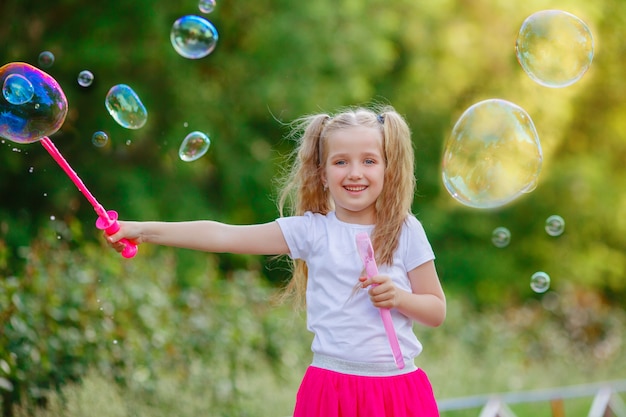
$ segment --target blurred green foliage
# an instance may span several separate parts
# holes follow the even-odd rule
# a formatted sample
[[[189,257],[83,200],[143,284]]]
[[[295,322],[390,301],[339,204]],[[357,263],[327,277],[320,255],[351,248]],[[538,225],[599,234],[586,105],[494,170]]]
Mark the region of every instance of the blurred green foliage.
[[[622,115],[621,51],[623,3],[615,0],[551,2],[537,0],[516,4],[490,0],[467,2],[449,0],[435,3],[364,1],[322,1],[298,3],[265,0],[248,4],[224,2],[209,16],[221,34],[216,50],[206,58],[191,61],[178,55],[169,42],[171,23],[181,15],[198,13],[197,4],[138,1],[126,4],[96,4],[79,0],[48,2],[4,1],[1,12],[12,19],[0,29],[0,55],[5,62],[26,61],[35,64],[40,51],[52,50],[57,60],[48,71],[63,85],[71,110],[61,130],[52,137],[58,148],[105,207],[119,210],[122,218],[174,220],[209,218],[237,223],[269,221],[276,217],[274,181],[293,145],[285,140],[286,124],[302,114],[334,110],[342,106],[387,100],[408,118],[414,134],[419,188],[413,208],[425,225],[435,249],[445,286],[469,294],[478,306],[529,297],[528,278],[537,269],[550,273],[556,289],[561,279],[597,289],[617,299],[626,294],[625,184],[626,122]],[[442,187],[440,169],[441,148],[459,114],[476,101],[496,97],[512,101],[527,110],[535,122],[544,149],[544,167],[537,190],[495,211],[468,209],[452,199]],[[50,216],[55,215],[57,222],[91,224],[95,217],[90,205],[38,144],[18,145],[5,140],[0,157],[1,174],[0,237],[7,247],[6,271],[20,272],[19,247],[30,245],[39,228],[51,229]],[[564,9],[584,19],[594,35],[596,50],[591,70],[573,87],[550,90],[531,81],[516,61],[513,42],[525,17],[546,7]],[[103,101],[110,86],[125,82],[137,92],[149,111],[148,125],[137,131],[121,128],[106,112]],[[206,131],[213,141],[208,155],[191,164],[177,158],[179,142],[192,130]],[[558,238],[548,238],[542,230],[544,220],[553,213],[566,219],[566,234]],[[490,245],[490,232],[498,225],[510,228],[513,238],[511,246],[501,251]],[[221,255],[221,268],[258,267],[259,260],[247,257]],[[94,227],[82,227],[80,237],[69,232],[67,238],[76,244],[101,237]],[[110,145],[99,149],[89,142],[96,129],[109,132]],[[96,74],[92,87],[80,88],[75,77],[85,68]],[[264,269],[270,281],[279,282],[287,278],[282,268]]]
[[[0,388],[3,415],[10,416],[14,404],[46,405],[50,396],[69,383],[82,381],[90,369],[129,389],[137,389],[149,397],[162,381],[158,373],[182,384],[199,371],[214,382],[204,388],[203,397],[214,410],[235,410],[241,400],[241,380],[251,370],[263,366],[278,379],[306,353],[310,336],[287,306],[277,307],[268,302],[272,292],[256,272],[237,270],[226,276],[218,271],[214,257],[206,257],[202,270],[195,270],[196,281],[193,286],[183,287],[177,282],[175,265],[182,261],[172,249],[145,249],[145,258],[124,264],[114,257],[100,257],[103,247],[93,243],[84,243],[78,250],[70,251],[67,244],[49,235],[40,237],[35,245],[21,251],[26,263],[25,272],[21,277],[9,276],[0,281]]]
[[[209,17],[221,34],[216,50],[206,58],[191,61],[176,54],[168,39],[172,22],[184,14],[198,14],[197,2],[146,1],[116,2],[5,0],[0,3],[0,60],[4,63],[23,61],[36,65],[40,51],[51,50],[57,59],[48,71],[63,87],[71,108],[62,129],[50,138],[101,203],[127,219],[181,220],[207,218],[236,223],[271,221],[276,215],[273,186],[293,145],[285,139],[286,123],[304,114],[375,101],[389,102],[408,119],[413,131],[417,160],[418,191],[413,209],[425,226],[437,256],[437,266],[448,297],[461,297],[480,309],[504,308],[538,298],[528,286],[531,273],[543,269],[553,278],[551,291],[559,295],[569,284],[621,309],[626,292],[626,131],[623,66],[626,4],[619,0],[439,1],[435,2],[355,0],[220,2]],[[262,274],[275,286],[288,278],[281,262],[247,256],[213,255],[140,247],[138,257],[128,262],[102,245],[93,209],[41,146],[0,140],[0,373],[0,390],[7,400],[23,392],[31,396],[79,378],[91,365],[124,381],[135,367],[150,374],[150,361],[185,359],[185,349],[202,350],[218,338],[235,342],[242,334],[222,324],[262,326],[255,331],[270,338],[245,342],[278,358],[270,336],[274,331],[251,306],[229,293],[241,280],[241,270]],[[454,201],[442,187],[440,168],[441,149],[456,120],[468,106],[486,98],[503,98],[522,106],[535,121],[545,155],[538,189],[503,208],[492,210],[471,210]],[[514,39],[523,20],[533,12],[550,8],[567,10],[587,22],[595,38],[595,57],[590,70],[575,86],[550,90],[531,81],[515,60]],[[103,102],[109,88],[120,83],[131,85],[149,111],[148,122],[141,130],[125,130],[108,115]],[[178,157],[179,142],[192,130],[205,131],[213,141],[208,153],[198,161],[183,163]],[[543,231],[544,220],[553,213],[566,219],[566,233],[554,239]],[[512,243],[502,250],[491,245],[491,230],[502,225],[512,231]],[[108,132],[111,141],[104,149],[91,145],[91,135],[99,129]],[[75,79],[83,68],[93,71],[96,81],[88,88],[79,87]],[[186,320],[192,310],[186,297],[200,300],[202,319]],[[188,341],[170,341],[172,328],[188,330]],[[232,303],[242,306],[237,315],[216,323]]]

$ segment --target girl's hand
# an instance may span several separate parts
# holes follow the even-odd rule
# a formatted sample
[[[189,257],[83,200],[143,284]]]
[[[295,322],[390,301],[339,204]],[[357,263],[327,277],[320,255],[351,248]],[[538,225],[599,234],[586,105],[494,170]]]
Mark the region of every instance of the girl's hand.
[[[120,230],[112,235],[103,234],[106,242],[112,248],[121,253],[124,249],[126,245],[118,241],[124,238],[136,244],[142,243],[140,224],[137,222],[131,222],[119,221]]]
[[[368,293],[372,302],[375,307],[388,309],[397,307],[399,303],[399,291],[393,283],[390,277],[385,275],[377,275],[369,279],[365,277],[360,278],[362,288],[369,288]]]

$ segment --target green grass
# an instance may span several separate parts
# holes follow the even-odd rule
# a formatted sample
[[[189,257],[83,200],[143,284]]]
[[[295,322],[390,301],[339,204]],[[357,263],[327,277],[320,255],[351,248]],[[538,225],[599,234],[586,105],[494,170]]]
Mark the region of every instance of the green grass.
[[[512,391],[522,391],[626,378],[626,355],[621,348],[621,335],[616,333],[624,323],[623,311],[586,308],[569,312],[574,315],[583,312],[588,321],[575,322],[582,329],[558,327],[562,319],[555,311],[549,312],[539,303],[532,303],[506,312],[473,313],[452,297],[449,301],[449,316],[445,325],[436,329],[415,328],[425,344],[425,350],[417,362],[429,375],[438,399]],[[261,360],[236,374],[234,381],[229,370],[234,365],[220,361],[205,361],[200,355],[190,361],[156,369],[155,375],[148,380],[139,371],[124,388],[95,372],[90,372],[80,384],[67,385],[61,392],[51,395],[47,409],[34,409],[25,405],[17,410],[17,416],[56,417],[81,417],[97,409],[99,417],[221,416],[269,416],[284,417],[290,415],[299,381],[309,360],[307,335],[304,331],[304,317],[292,316],[289,310],[281,307],[283,331],[297,341],[284,355],[280,370]],[[513,404],[509,407],[519,416],[551,416],[550,402]],[[592,397],[565,400],[566,415],[576,416],[588,414]],[[597,326],[610,316],[612,325],[604,324],[602,338],[594,341],[582,336],[594,322]],[[443,417],[478,416],[480,407],[468,410],[444,412]],[[613,349],[606,344],[615,337],[620,338]]]

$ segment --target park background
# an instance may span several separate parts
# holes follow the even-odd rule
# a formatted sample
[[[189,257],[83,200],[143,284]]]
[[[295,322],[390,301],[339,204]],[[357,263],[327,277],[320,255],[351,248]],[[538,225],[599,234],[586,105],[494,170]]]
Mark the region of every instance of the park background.
[[[573,1],[446,0],[434,1],[322,0],[298,2],[284,0],[218,1],[214,11],[204,16],[218,28],[219,40],[213,54],[198,60],[182,58],[168,39],[173,22],[181,16],[199,13],[197,1],[4,0],[0,5],[0,60],[36,64],[40,51],[52,51],[56,62],[46,70],[60,83],[69,101],[69,112],[63,126],[51,139],[101,203],[125,219],[168,220],[214,219],[234,223],[268,222],[276,217],[275,182],[294,143],[285,138],[288,123],[299,116],[356,104],[389,103],[408,119],[414,136],[418,185],[413,210],[424,225],[437,256],[436,264],[448,299],[448,319],[439,329],[415,328],[426,348],[417,363],[429,373],[438,399],[493,392],[518,391],[626,378],[624,339],[626,280],[626,87],[624,72],[626,2],[619,0]],[[209,254],[143,245],[135,258],[127,261],[106,246],[94,224],[97,215],[40,144],[16,144],[4,139],[0,144],[0,388],[4,415],[79,416],[97,409],[100,416],[285,416],[291,413],[297,387],[311,354],[303,314],[271,301],[288,276],[284,260],[259,257]],[[468,106],[488,98],[503,98],[519,105],[532,116],[545,157],[537,188],[504,207],[488,210],[470,209],[453,200],[441,184],[441,150],[456,120]],[[515,38],[525,17],[544,9],[561,9],[582,18],[594,34],[595,54],[591,68],[578,83],[563,89],[546,88],[530,80],[515,59]],[[124,129],[111,118],[104,105],[105,94],[113,85],[130,84],[148,110],[148,123],[139,130]],[[207,155],[186,163],[177,156],[181,140],[194,129],[208,133],[212,142]],[[553,213],[565,218],[565,234],[554,238],[544,233],[544,220]],[[529,288],[531,274],[543,270],[552,278],[550,290],[538,295]],[[511,243],[503,249],[493,246],[490,233],[499,225],[511,230]],[[513,407],[519,415],[549,415],[548,403]],[[76,75],[86,68],[96,76],[90,88],[79,87]],[[566,403],[576,416],[587,412],[591,398]],[[111,138],[106,147],[94,147],[90,137],[101,129]],[[477,416],[476,409],[445,416]]]

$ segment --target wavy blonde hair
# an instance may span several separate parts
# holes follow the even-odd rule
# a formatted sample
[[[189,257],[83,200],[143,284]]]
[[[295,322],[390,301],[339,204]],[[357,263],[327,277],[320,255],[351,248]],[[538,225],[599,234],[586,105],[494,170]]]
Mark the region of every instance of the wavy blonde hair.
[[[379,264],[391,264],[394,252],[397,248],[403,224],[410,213],[415,190],[414,153],[410,130],[403,117],[390,106],[382,106],[370,108],[359,107],[346,109],[334,115],[324,113],[305,116],[296,120],[291,124],[292,130],[290,136],[298,142],[292,156],[293,162],[281,185],[278,203],[279,215],[303,215],[307,210],[315,213],[326,214],[335,208],[329,192],[323,186],[321,174],[325,168],[327,149],[326,142],[330,134],[339,130],[359,126],[380,129],[383,137],[383,154],[385,159],[384,182],[382,191],[376,202],[376,220],[372,235],[372,242]],[[307,266],[303,260],[295,260],[293,264],[292,277],[285,289],[281,299],[293,298],[297,307],[304,307],[307,282]]]

